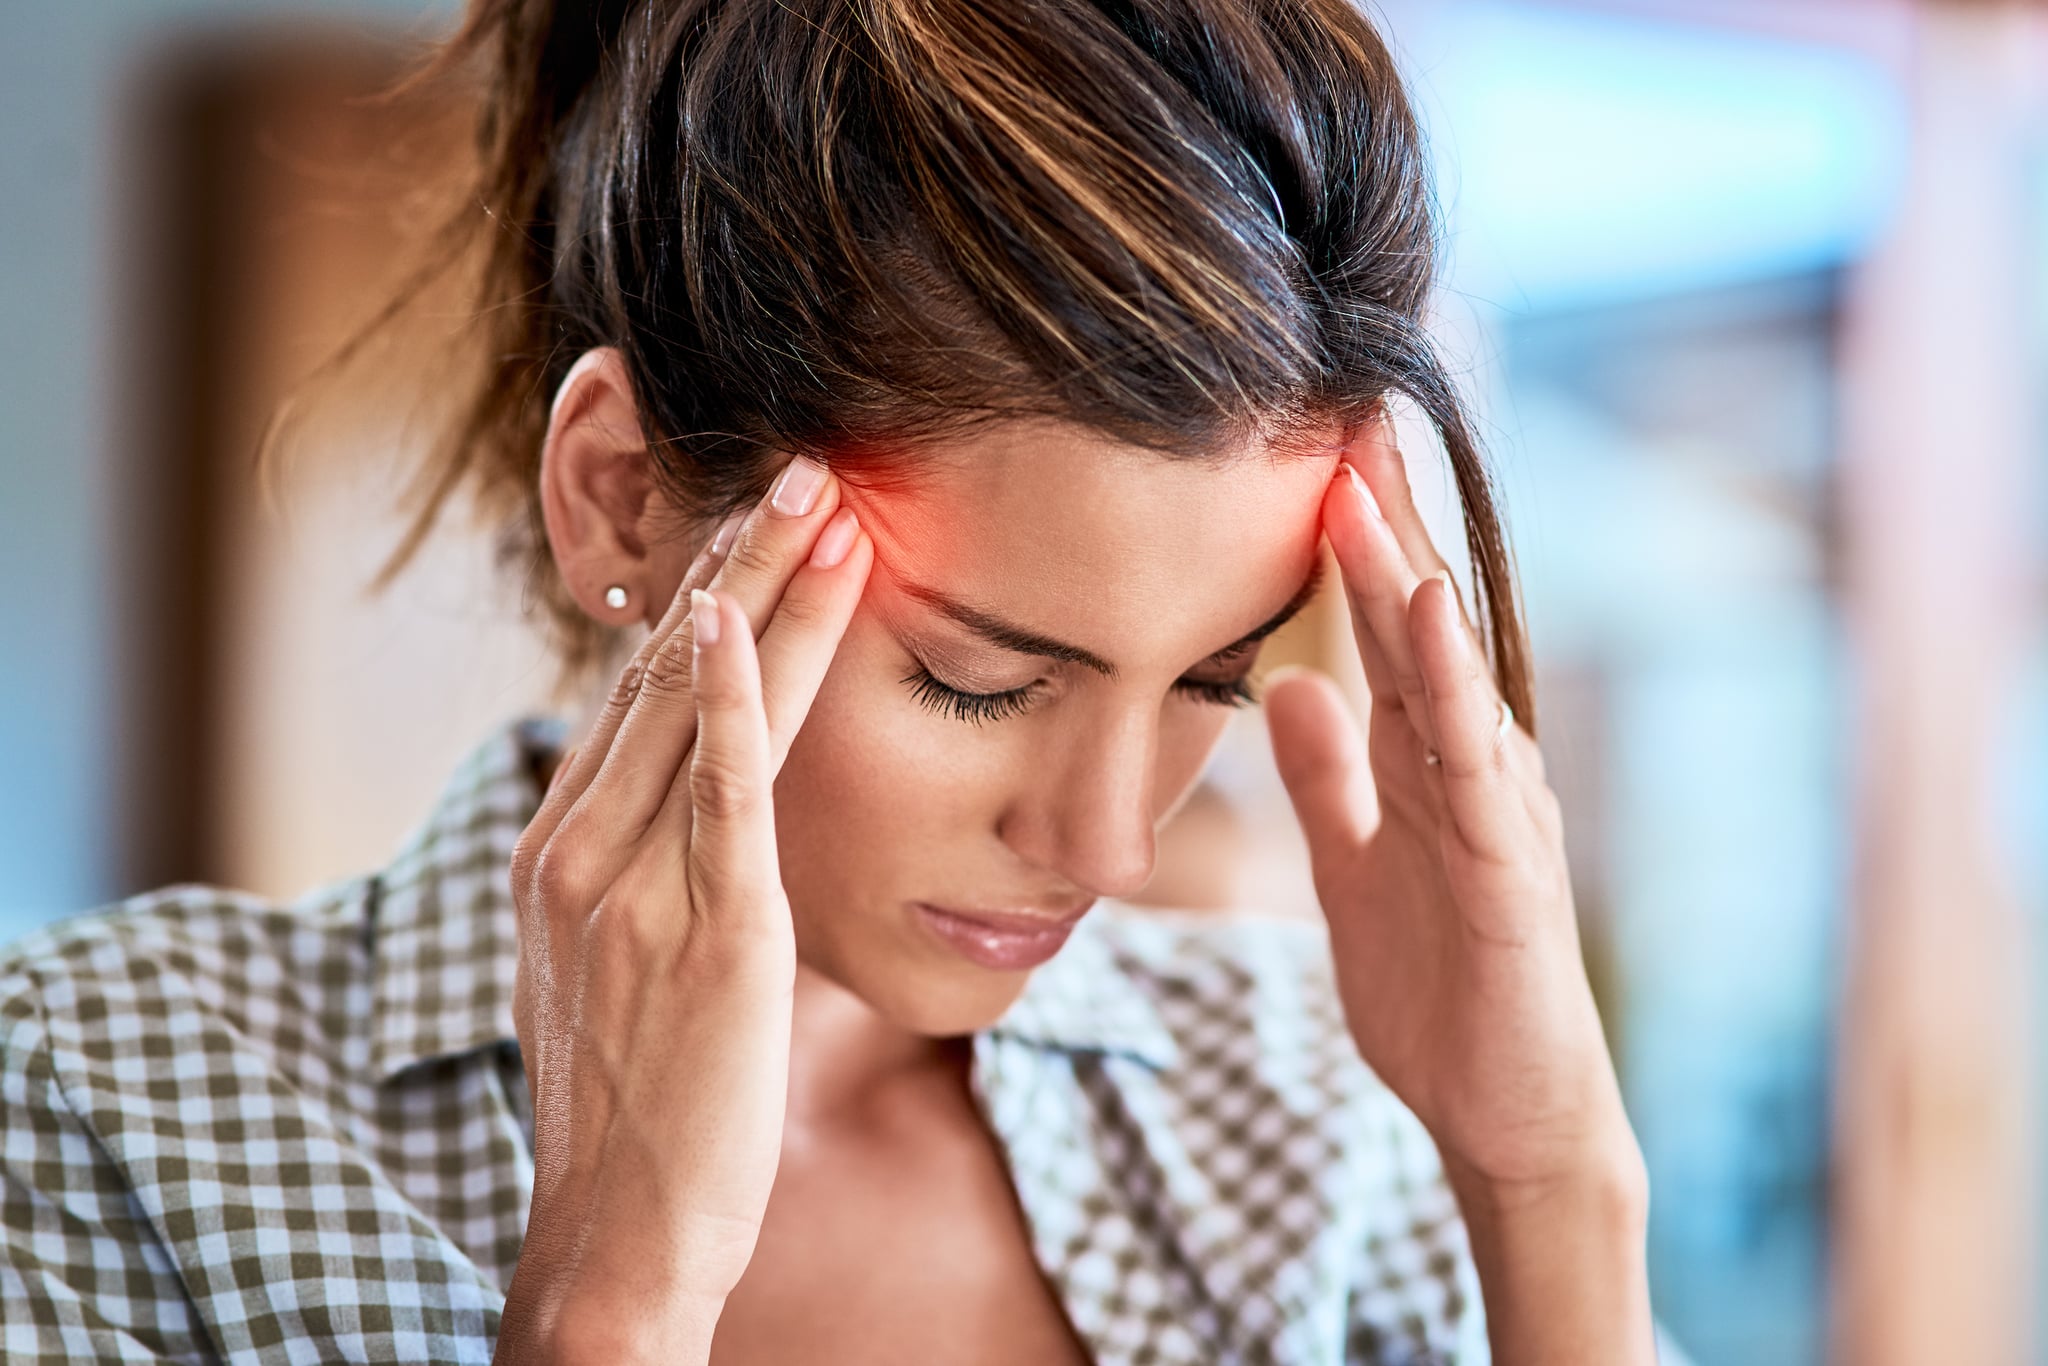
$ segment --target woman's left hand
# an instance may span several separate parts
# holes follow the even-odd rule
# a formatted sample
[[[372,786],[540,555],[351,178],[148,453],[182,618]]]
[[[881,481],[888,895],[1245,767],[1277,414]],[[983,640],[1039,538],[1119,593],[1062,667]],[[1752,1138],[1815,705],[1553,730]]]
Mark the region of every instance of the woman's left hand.
[[[1566,1190],[1636,1190],[1641,1166],[1582,961],[1559,808],[1536,743],[1507,712],[1477,635],[1466,619],[1448,571],[1417,515],[1400,453],[1383,418],[1360,430],[1324,496],[1322,521],[1339,563],[1372,699],[1368,738],[1363,742],[1342,693],[1327,676],[1306,671],[1269,680],[1264,699],[1277,762],[1309,842],[1316,886],[1327,917],[1344,1013],[1361,1056],[1432,1133],[1463,1200],[1477,1192],[1494,1204]]]

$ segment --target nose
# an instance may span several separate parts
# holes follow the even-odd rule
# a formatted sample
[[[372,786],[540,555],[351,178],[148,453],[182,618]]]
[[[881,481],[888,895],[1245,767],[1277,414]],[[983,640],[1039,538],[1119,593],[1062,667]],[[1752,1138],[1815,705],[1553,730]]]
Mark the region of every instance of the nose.
[[[1101,733],[1081,738],[1059,755],[1049,755],[999,821],[999,835],[1016,854],[1091,894],[1116,898],[1134,895],[1151,879],[1156,855],[1154,799],[1157,728],[1141,716],[1119,717]]]

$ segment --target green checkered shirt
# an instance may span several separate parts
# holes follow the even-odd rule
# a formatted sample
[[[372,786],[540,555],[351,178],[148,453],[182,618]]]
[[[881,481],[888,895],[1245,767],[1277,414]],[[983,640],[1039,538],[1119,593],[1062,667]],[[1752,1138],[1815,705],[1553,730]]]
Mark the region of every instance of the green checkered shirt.
[[[503,727],[473,751],[390,865],[280,904],[209,887],[173,886],[30,933],[0,954],[0,1356],[9,1361],[488,1362],[528,1214],[532,1111],[509,1008],[517,951],[508,854],[538,802],[534,758],[562,741],[562,722],[536,716]],[[1457,1211],[1428,1135],[1355,1056],[1333,994],[1325,933],[1313,922],[1175,917],[1102,902],[974,1050],[974,1096],[1007,1155],[1038,1259],[1098,1363],[1478,1363],[1488,1360],[1478,1288]]]

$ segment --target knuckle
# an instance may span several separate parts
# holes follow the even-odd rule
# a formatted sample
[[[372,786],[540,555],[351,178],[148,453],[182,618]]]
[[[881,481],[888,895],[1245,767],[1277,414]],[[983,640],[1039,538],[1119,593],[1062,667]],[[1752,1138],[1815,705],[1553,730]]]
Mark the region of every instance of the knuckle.
[[[728,551],[721,573],[732,573],[742,578],[758,578],[767,576],[776,569],[783,553],[772,527],[757,522],[753,527],[743,527]]]
[[[1447,775],[1463,780],[1496,781],[1505,774],[1504,748],[1496,742],[1488,747],[1483,756],[1475,760],[1465,760],[1446,753],[1441,762]]]
[[[693,809],[714,820],[733,821],[744,819],[756,811],[763,796],[760,784],[730,761],[712,755],[700,749],[693,762],[691,777],[691,797]]]
[[[644,692],[670,697],[690,692],[693,681],[693,667],[690,651],[690,641],[682,630],[669,634],[643,665],[640,688]]]
[[[624,668],[614,682],[605,705],[610,712],[621,713],[630,707],[640,690],[645,667],[643,658],[637,655]]]
[[[1369,617],[1373,620],[1405,625],[1412,592],[1376,579],[1368,584],[1361,595]]]
[[[728,676],[722,676],[715,669],[711,674],[698,682],[696,689],[696,699],[699,706],[705,713],[724,714],[743,711],[750,700],[750,687],[746,681]]]
[[[823,626],[827,617],[827,603],[815,594],[793,592],[785,595],[778,607],[776,615],[780,620],[802,632],[811,632]]]
[[[535,857],[528,887],[543,909],[555,913],[574,912],[596,900],[589,865],[573,845],[556,838],[551,840]]]

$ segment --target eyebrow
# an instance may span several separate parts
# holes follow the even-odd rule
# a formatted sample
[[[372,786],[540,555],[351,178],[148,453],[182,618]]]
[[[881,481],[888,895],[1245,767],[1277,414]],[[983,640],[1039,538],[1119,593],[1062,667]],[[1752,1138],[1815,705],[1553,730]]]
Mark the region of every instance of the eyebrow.
[[[1113,680],[1119,676],[1116,665],[1081,647],[1026,629],[938,590],[899,579],[901,589],[996,646],[1018,653],[1081,665]],[[1212,653],[1207,659],[1217,659],[1240,652],[1275,632],[1292,620],[1315,596],[1325,579],[1326,563],[1319,557],[1303,584],[1277,613],[1236,641]]]

